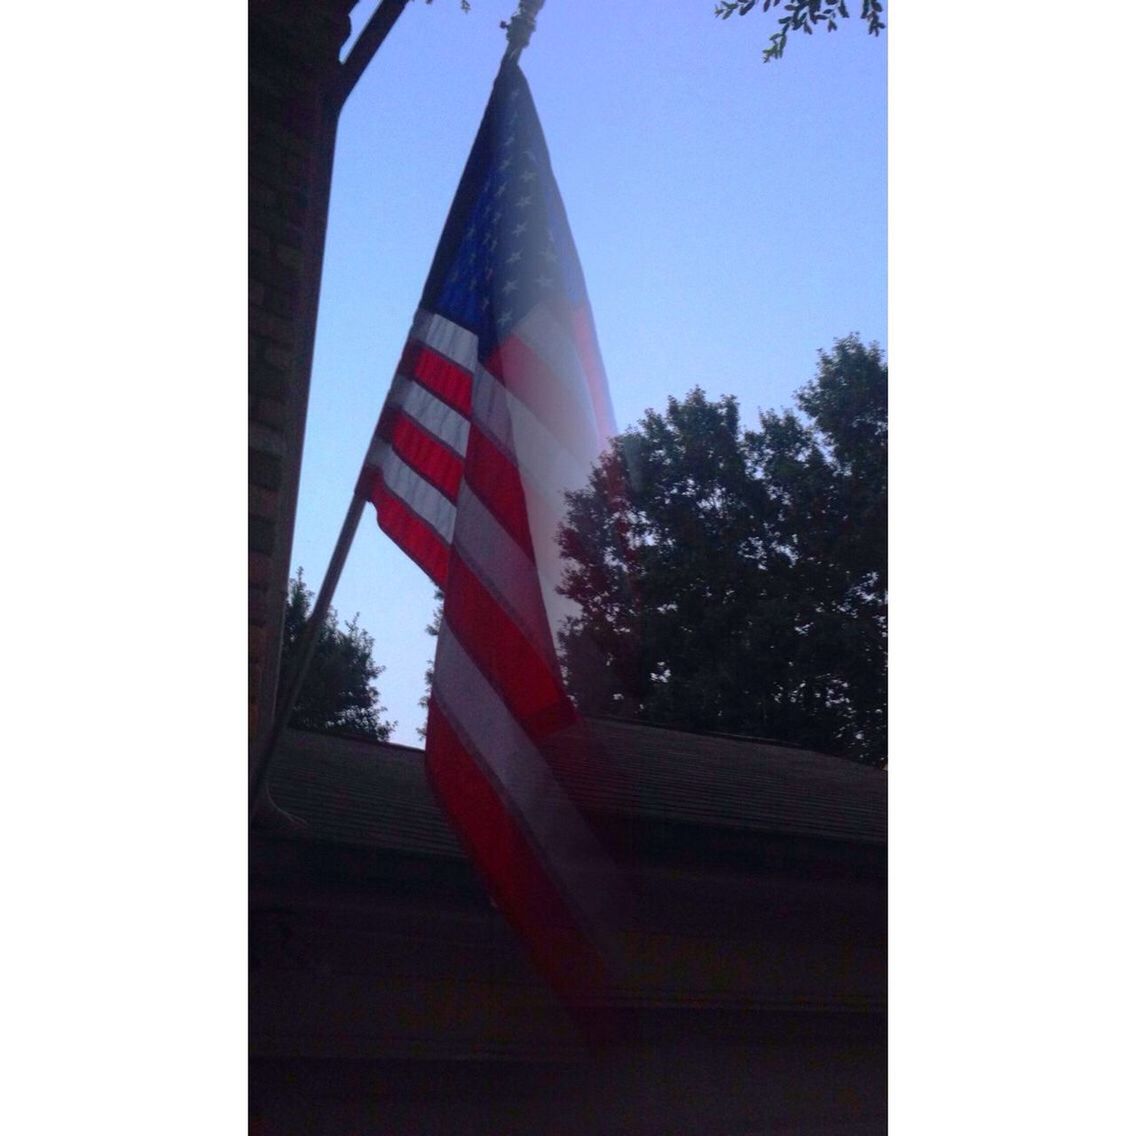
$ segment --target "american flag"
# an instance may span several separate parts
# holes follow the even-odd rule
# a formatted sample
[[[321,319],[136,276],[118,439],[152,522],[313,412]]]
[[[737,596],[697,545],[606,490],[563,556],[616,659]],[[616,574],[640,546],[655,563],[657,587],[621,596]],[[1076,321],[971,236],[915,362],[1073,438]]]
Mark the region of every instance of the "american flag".
[[[364,468],[364,489],[376,506],[379,524],[427,573],[444,595],[426,738],[426,764],[435,791],[499,905],[527,942],[547,976],[567,995],[589,996],[605,963],[597,948],[614,887],[610,864],[575,799],[565,769],[596,760],[586,729],[566,691],[555,649],[555,634],[571,607],[557,589],[562,572],[557,535],[569,492],[582,488],[613,430],[613,415],[582,275],[528,85],[516,62],[506,58],[501,69],[448,219]]]

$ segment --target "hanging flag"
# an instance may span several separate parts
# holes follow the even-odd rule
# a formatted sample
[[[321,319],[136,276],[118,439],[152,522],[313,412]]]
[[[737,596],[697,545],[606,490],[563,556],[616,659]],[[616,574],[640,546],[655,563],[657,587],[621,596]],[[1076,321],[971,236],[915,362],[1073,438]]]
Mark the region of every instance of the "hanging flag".
[[[573,795],[580,768],[595,760],[587,730],[566,692],[556,651],[556,633],[573,607],[558,591],[562,570],[557,533],[566,511],[566,493],[583,488],[615,425],[582,275],[529,88],[515,60],[503,63],[450,213],[364,468],[362,487],[376,506],[379,524],[430,576],[444,596],[426,735],[426,763],[432,786],[498,902],[562,994],[587,998],[605,965],[598,949],[613,891],[613,870]]]

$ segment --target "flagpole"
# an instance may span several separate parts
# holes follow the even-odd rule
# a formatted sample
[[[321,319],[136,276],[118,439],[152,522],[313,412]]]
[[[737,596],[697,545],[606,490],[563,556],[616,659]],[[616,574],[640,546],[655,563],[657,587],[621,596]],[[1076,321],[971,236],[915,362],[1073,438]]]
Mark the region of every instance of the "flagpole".
[[[294,661],[290,669],[282,698],[278,701],[271,727],[254,761],[250,785],[250,817],[255,813],[266,787],[268,774],[282,736],[301,692],[331,601],[365,506],[368,500],[357,483],[318,595],[300,636]]]

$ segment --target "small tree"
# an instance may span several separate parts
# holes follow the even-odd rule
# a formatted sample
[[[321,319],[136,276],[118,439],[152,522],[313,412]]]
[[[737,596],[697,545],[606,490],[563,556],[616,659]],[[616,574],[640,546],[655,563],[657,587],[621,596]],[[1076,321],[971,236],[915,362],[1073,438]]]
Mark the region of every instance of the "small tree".
[[[395,723],[380,718],[386,708],[379,703],[379,693],[374,683],[384,670],[372,659],[373,637],[358,625],[358,615],[340,628],[335,608],[329,608],[299,697],[289,722],[292,727],[321,732],[353,732],[381,741],[388,740]],[[305,584],[301,568],[290,584],[285,614],[281,674],[281,686],[290,673],[301,634],[310,614],[314,595]]]

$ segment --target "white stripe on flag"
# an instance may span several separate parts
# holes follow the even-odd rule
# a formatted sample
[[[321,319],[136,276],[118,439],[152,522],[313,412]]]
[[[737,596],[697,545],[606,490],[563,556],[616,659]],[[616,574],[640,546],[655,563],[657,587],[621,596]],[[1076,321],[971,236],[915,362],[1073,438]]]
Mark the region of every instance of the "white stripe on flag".
[[[459,458],[464,457],[468,440],[469,423],[466,417],[440,400],[414,380],[400,374],[395,377],[387,402],[391,405],[400,407],[410,418],[456,453]]]
[[[460,489],[453,545],[472,572],[509,615],[530,644],[547,656],[545,649],[550,642],[548,620],[532,560],[514,541],[476,494],[464,481]],[[553,674],[559,673],[559,664],[556,658],[545,658]],[[499,582],[507,582],[507,588],[502,588]]]
[[[498,694],[470,658],[443,619],[440,629],[432,696],[464,743],[474,749],[473,757],[489,771],[504,794],[514,814],[534,836],[537,848],[542,849],[545,867],[553,874],[562,890],[594,922],[600,922],[603,912],[601,904],[611,865],[590,828],[562,790],[539,751],[512,716]]]
[[[475,370],[478,360],[478,338],[473,332],[429,310],[421,308],[417,311],[412,324],[410,335],[455,364],[471,373]]]
[[[368,464],[381,470],[386,488],[426,523],[448,544],[452,541],[455,518],[455,507],[445,496],[417,473],[396,454],[389,443],[380,438],[375,438],[368,456]]]

